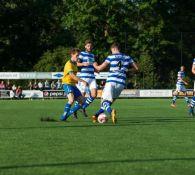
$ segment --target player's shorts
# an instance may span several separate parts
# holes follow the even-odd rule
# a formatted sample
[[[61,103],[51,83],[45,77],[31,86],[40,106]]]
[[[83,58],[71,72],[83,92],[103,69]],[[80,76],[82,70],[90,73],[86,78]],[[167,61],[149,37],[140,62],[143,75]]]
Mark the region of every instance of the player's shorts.
[[[114,98],[115,99],[118,98],[124,88],[124,85],[112,82],[107,82],[105,85],[105,86],[102,93],[102,101],[103,101],[107,100],[112,102]]]
[[[185,85],[176,84],[176,91],[182,92],[186,92],[186,90]]]
[[[87,78],[83,78],[81,79],[85,81],[90,85],[87,87],[82,83],[84,82],[78,82],[78,84],[76,85],[79,90],[83,93],[85,92],[88,93],[89,88],[90,90],[93,89],[97,89],[97,86],[96,79]]]
[[[194,82],[194,92],[195,90],[195,80]]]
[[[69,93],[73,93],[75,98],[75,99],[83,95],[81,93],[79,90],[76,86],[73,85],[63,84],[63,89],[67,96]]]

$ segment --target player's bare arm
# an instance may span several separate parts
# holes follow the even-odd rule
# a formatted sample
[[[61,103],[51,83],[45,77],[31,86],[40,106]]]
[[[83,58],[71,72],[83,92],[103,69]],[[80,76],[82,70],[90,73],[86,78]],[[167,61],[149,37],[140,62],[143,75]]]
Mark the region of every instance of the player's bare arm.
[[[129,72],[135,72],[135,73],[139,71],[138,65],[137,64],[133,62],[130,67],[128,71]]]
[[[195,65],[193,63],[192,68],[192,70],[191,70],[194,75],[195,75]]]
[[[78,82],[79,82],[79,81],[84,83],[85,86],[88,86],[88,83],[85,81],[76,76],[73,72],[69,72],[70,77],[74,80]]]
[[[188,85],[188,82],[184,81],[181,77],[180,80],[186,85]]]
[[[98,63],[96,61],[93,65],[94,67],[97,71],[101,71],[105,69],[109,64],[109,63],[105,61],[106,62],[104,62],[100,65],[96,64]]]
[[[82,62],[77,62],[77,66],[80,67],[85,66],[89,66],[91,64],[87,62],[81,63]]]

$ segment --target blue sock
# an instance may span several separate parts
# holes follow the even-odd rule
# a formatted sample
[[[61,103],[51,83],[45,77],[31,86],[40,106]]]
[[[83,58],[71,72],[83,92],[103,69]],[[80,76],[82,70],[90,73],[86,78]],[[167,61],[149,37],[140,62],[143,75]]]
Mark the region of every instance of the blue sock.
[[[71,104],[67,103],[66,104],[64,110],[64,112],[60,119],[61,120],[63,121],[67,119],[67,114],[69,113],[71,106]]]
[[[195,105],[195,96],[193,96],[193,97],[191,100],[190,105],[193,109]]]
[[[98,117],[100,115],[98,114],[104,113],[104,109],[102,109],[102,106],[98,112],[96,112],[95,116]]]
[[[111,107],[111,102],[109,101],[103,101],[102,104],[102,108],[106,111],[111,115],[112,110]]]
[[[70,109],[69,113],[67,114],[67,118],[68,117],[81,108],[83,107],[77,102],[78,103],[75,103],[74,107]]]
[[[89,104],[93,102],[94,98],[90,96],[89,98],[88,96],[84,103],[82,107],[84,110],[88,105],[89,107]]]

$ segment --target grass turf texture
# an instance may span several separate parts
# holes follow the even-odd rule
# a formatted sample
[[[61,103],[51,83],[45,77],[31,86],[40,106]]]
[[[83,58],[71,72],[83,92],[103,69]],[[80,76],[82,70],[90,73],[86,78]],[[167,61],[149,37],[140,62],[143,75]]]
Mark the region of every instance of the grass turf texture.
[[[63,174],[80,175],[88,174],[93,175],[99,174],[104,175],[112,174],[116,175],[123,174],[140,174],[144,175],[167,174],[175,175],[182,174],[195,174],[195,118],[188,117],[186,105],[183,100],[178,100],[176,109],[170,109],[170,99],[120,99],[113,105],[119,114],[117,125],[113,125],[110,120],[105,124],[93,124],[89,118],[84,118],[80,112],[78,120],[70,118],[68,122],[41,122],[40,117],[51,116],[55,119],[58,119],[63,110],[65,100],[38,100],[30,101],[26,100],[16,101],[10,101],[4,100],[0,101],[0,175],[11,175],[15,174],[20,175],[48,174],[55,175]],[[91,116],[99,107],[99,100],[95,100],[93,104],[88,108],[88,112]]]

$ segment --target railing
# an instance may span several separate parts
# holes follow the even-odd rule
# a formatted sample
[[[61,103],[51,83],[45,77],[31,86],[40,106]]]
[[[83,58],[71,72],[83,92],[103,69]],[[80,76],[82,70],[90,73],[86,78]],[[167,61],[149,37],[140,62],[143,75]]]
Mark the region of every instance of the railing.
[[[174,90],[168,89],[169,90],[159,89],[150,89],[146,90],[130,89],[124,89],[120,95],[119,98],[158,98],[165,97],[165,98],[173,96]],[[54,98],[67,98],[66,95],[63,90],[42,90],[44,91],[36,90],[23,90],[23,92],[24,98],[35,99]],[[13,91],[7,90],[0,90],[0,99],[10,99],[14,98],[14,94]],[[195,94],[194,93],[193,89],[188,89],[187,91],[187,95],[190,97],[191,97]],[[102,90],[98,90],[97,97],[97,98],[101,98],[102,92]],[[184,93],[180,92],[178,96],[181,97],[185,96],[184,95]]]

